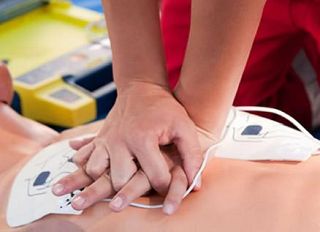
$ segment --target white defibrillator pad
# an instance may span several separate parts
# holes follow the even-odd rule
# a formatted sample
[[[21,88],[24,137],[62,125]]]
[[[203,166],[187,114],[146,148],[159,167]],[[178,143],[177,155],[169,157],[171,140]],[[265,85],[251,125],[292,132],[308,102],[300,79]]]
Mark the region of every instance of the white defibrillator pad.
[[[291,128],[282,124],[269,119],[241,111],[234,108],[230,112],[227,119],[226,125],[222,134],[221,142],[214,153],[214,156],[219,157],[246,160],[263,160],[286,161],[303,161],[308,159],[313,154],[317,153],[320,146],[320,141],[299,131]]]
[[[16,177],[12,186],[7,209],[7,221],[10,226],[14,227],[26,224],[32,222],[49,214],[79,214],[82,212],[74,210],[71,206],[71,201],[78,191],[59,197],[55,196],[52,192],[52,186],[63,177],[78,169],[71,159],[76,152],[70,148],[68,141],[63,141],[51,145],[45,148],[35,155],[22,169]]]

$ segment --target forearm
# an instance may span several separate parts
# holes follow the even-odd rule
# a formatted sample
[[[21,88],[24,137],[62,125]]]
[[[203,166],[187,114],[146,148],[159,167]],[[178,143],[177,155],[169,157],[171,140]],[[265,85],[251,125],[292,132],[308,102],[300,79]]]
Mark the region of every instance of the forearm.
[[[190,33],[186,54],[181,73],[180,80],[175,90],[175,94],[178,99],[186,108],[190,116],[198,126],[218,135],[222,129],[227,114],[231,106],[243,72],[261,16],[265,0],[192,0],[192,13]]]
[[[162,45],[159,17],[159,5],[158,0],[141,0],[137,1],[123,0],[103,0],[107,25],[112,47],[113,57],[113,66],[115,82],[119,91],[125,89],[133,83],[138,82],[155,84],[168,87],[166,75],[164,53]]]

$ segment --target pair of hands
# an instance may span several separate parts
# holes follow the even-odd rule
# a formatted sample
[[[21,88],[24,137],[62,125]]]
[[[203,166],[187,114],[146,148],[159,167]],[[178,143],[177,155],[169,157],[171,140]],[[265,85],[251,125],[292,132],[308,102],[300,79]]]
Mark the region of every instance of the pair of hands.
[[[80,168],[74,173],[64,178],[54,185],[53,193],[57,195],[63,195],[78,189],[86,187],[71,203],[75,209],[82,210],[107,197],[114,196],[109,206],[112,210],[118,212],[127,207],[129,203],[153,189],[165,197],[163,212],[170,214],[175,212],[180,204],[186,190],[193,180],[203,160],[203,153],[214,141],[205,133],[198,130],[182,105],[177,101],[169,90],[160,86],[147,83],[136,83],[122,91],[118,91],[118,97],[115,105],[105,121],[103,127],[96,137],[73,141],[69,144],[77,151],[73,159]],[[197,188],[201,188],[199,182]]]

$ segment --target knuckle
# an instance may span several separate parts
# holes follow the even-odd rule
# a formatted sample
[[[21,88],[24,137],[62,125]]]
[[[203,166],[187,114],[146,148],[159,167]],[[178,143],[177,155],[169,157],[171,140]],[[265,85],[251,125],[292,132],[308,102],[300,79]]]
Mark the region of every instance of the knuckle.
[[[82,147],[76,152],[72,158],[72,160],[75,164],[79,166],[83,166],[87,161],[89,157],[89,155],[94,150],[94,146],[93,142]]]
[[[75,154],[72,158],[73,164],[74,162],[77,166],[81,166],[84,165],[85,161],[84,161],[83,157],[79,156],[81,155]]]
[[[103,174],[103,170],[102,172],[99,168],[89,165],[85,168],[87,169],[85,170],[88,175],[92,178],[96,180],[97,179]]]
[[[170,175],[156,175],[152,178],[150,178],[150,181],[152,185],[155,189],[168,189],[170,183],[171,177],[170,179]]]
[[[145,172],[140,169],[136,171],[136,176],[140,179],[148,179],[148,178],[145,173]]]
[[[82,193],[87,200],[88,198],[90,202],[93,203],[94,203],[99,200],[100,195],[98,189],[96,187],[92,186],[88,187],[82,192],[84,193]]]
[[[112,178],[112,183],[114,190],[118,192],[121,189],[125,186],[129,179],[130,178],[124,177],[114,177],[116,178]]]

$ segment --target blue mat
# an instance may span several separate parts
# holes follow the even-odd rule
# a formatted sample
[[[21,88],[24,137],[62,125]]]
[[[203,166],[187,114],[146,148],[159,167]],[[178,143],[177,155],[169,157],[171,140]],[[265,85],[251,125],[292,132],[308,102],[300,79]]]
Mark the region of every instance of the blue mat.
[[[93,10],[100,12],[103,12],[102,3],[101,5],[101,0],[72,0],[72,2],[76,5]]]

